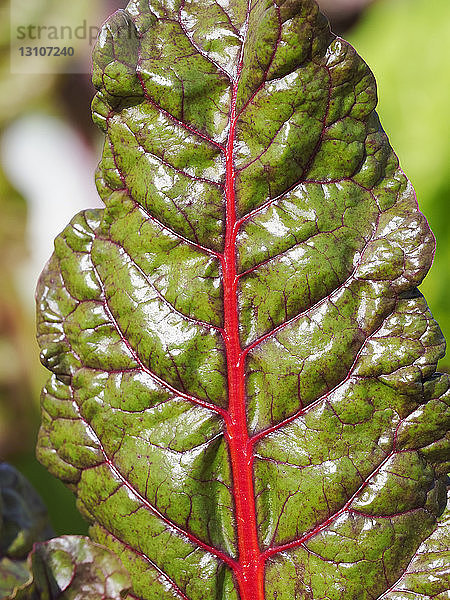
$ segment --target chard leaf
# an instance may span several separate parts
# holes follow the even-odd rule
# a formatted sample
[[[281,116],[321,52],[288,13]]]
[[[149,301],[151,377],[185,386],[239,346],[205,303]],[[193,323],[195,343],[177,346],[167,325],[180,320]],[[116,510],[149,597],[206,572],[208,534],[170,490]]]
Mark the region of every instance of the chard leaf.
[[[36,544],[29,557],[30,569],[32,576],[27,584],[19,588],[11,595],[10,600],[55,600],[59,599],[76,600],[119,600],[126,597],[130,584],[129,576],[117,557],[110,551],[94,543],[88,538],[80,536],[63,536],[46,542]]]
[[[54,600],[58,599],[77,600],[118,600],[125,597],[130,587],[130,578],[120,561],[111,551],[94,543],[88,538],[80,536],[64,536],[46,541],[52,532],[48,523],[47,512],[39,496],[27,480],[14,468],[7,464],[0,464],[0,597],[7,600]]]
[[[28,582],[30,578],[30,572],[28,568],[26,560],[12,560],[7,557],[2,557],[0,560],[0,597],[4,599],[7,598],[14,598],[14,594],[16,593],[18,588],[22,586]]]
[[[54,373],[42,395],[43,418],[38,447],[39,460],[76,491],[79,508],[92,523],[91,536],[117,553],[133,577],[133,597],[145,600],[372,600],[390,592],[418,561],[424,545],[441,535],[442,561],[449,541],[437,522],[446,505],[446,473],[449,457],[449,378],[435,371],[446,344],[418,289],[433,260],[434,239],[376,115],[376,85],[370,70],[349,44],[334,36],[312,0],[218,3],[205,0],[174,2],[134,0],[105,24],[94,54],[94,119],[107,135],[96,182],[106,209],[81,212],[55,241],[55,251],[38,285],[38,324],[43,363]],[[430,574],[414,584],[418,595],[435,594]]]

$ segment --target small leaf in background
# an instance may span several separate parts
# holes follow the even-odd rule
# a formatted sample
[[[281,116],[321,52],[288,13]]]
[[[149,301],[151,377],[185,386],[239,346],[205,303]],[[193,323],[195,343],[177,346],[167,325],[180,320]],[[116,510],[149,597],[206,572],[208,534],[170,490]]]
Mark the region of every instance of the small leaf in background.
[[[48,539],[52,534],[48,519],[47,511],[40,498],[28,481],[15,469],[3,462],[0,466],[0,513],[1,517],[0,540],[0,555],[12,558],[26,558],[34,542]]]
[[[62,536],[43,543],[36,544],[29,558],[29,562],[32,575],[32,581],[19,589],[11,596],[11,600],[55,600],[59,599],[76,600],[119,600],[126,597],[130,586],[129,576],[117,557],[110,551],[94,543],[88,538],[80,536]]]
[[[117,557],[108,550],[94,543],[88,538],[80,536],[65,536],[48,540],[52,533],[48,523],[47,512],[38,495],[25,478],[11,466],[3,463],[0,467],[0,597],[12,600],[55,600],[59,598],[74,600],[118,600],[125,597],[130,585],[129,576]]]
[[[17,588],[26,583],[30,578],[30,573],[27,563],[27,556],[35,542],[48,539],[52,534],[46,509],[37,493],[29,483],[16,469],[5,463],[0,463],[0,597],[5,598]]]
[[[318,0],[319,7],[329,19],[331,23],[333,31],[338,34],[344,33],[350,28],[355,25],[362,14],[368,6],[370,4],[376,0]]]
[[[296,0],[284,4],[238,1],[225,5],[203,0],[175,3],[132,0],[126,10],[115,13],[105,25],[94,55],[94,119],[107,135],[96,181],[106,209],[80,212],[60,235],[38,286],[38,332],[42,361],[53,374],[43,392],[38,458],[76,492],[79,508],[91,523],[91,537],[116,552],[131,575],[134,597],[144,600],[373,600],[393,590],[436,533],[448,496],[450,377],[435,372],[446,345],[419,289],[435,254],[433,236],[375,112],[378,91],[371,71],[350,45],[333,35],[313,0]],[[407,593],[419,600],[421,581]]]
[[[2,557],[0,560],[0,598],[5,599],[10,597],[14,599],[16,591],[30,580],[30,573],[27,562],[26,560],[20,561],[12,560],[6,557]]]

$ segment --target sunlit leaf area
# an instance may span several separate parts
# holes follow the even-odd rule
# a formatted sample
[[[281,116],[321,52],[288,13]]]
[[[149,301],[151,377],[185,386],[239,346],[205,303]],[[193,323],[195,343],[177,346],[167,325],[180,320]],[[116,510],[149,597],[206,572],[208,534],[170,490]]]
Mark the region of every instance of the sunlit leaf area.
[[[86,534],[87,524],[77,511],[72,493],[46,471],[34,457],[39,420],[39,394],[47,375],[39,360],[39,353],[35,338],[34,295],[37,278],[53,250],[53,240],[75,213],[85,208],[103,207],[94,185],[94,173],[101,154],[102,135],[91,122],[91,103],[94,91],[90,78],[90,53],[81,52],[83,64],[74,73],[69,69],[52,70],[50,56],[47,72],[35,75],[11,72],[10,53],[20,51],[19,43],[12,35],[9,16],[10,2],[1,0],[0,5],[0,302],[0,460],[12,463],[27,477],[40,494],[48,508],[55,534]],[[448,299],[450,284],[450,229],[447,206],[450,193],[448,166],[450,159],[450,54],[447,49],[450,36],[450,2],[442,0],[321,0],[322,7],[332,21],[334,30],[350,42],[371,67],[378,82],[380,118],[403,168],[416,189],[419,206],[436,236],[437,248],[433,267],[420,288],[446,338],[450,340],[450,303]],[[100,25],[108,15],[126,4],[117,0],[97,0],[70,2],[57,0],[28,3],[24,23],[48,24],[62,7],[71,7],[63,16],[74,25],[84,21]],[[440,363],[440,370],[450,371],[450,359],[447,355]]]

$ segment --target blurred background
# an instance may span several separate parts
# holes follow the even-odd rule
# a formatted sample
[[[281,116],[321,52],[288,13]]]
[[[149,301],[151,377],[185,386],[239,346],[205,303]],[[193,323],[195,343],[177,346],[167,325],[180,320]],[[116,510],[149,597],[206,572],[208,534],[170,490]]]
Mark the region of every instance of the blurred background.
[[[19,51],[20,41],[11,39],[10,8],[17,0],[0,0],[0,380],[0,461],[10,461],[27,476],[47,504],[56,534],[85,533],[88,527],[77,512],[72,494],[42,468],[33,456],[39,421],[39,393],[47,374],[40,365],[34,330],[34,291],[38,275],[52,252],[53,240],[76,212],[85,208],[101,206],[93,181],[95,167],[100,158],[102,137],[90,121],[90,104],[94,91],[90,79],[90,45],[74,39],[78,65],[52,70],[52,57],[46,62],[45,74],[23,74],[11,72],[10,53]],[[320,0],[321,7],[330,19],[334,31],[349,40],[374,71],[379,87],[379,114],[403,168],[416,188],[420,207],[428,219],[437,239],[437,252],[433,268],[421,288],[446,337],[450,340],[450,304],[447,294],[450,287],[450,223],[447,219],[447,203],[450,197],[450,120],[446,114],[450,103],[450,0]],[[59,0],[28,0],[23,5],[23,23],[47,24],[63,12],[64,23],[76,25],[84,20],[99,26],[116,8],[125,8],[125,0],[78,0],[70,3]],[[450,371],[450,356],[441,361],[440,369]]]

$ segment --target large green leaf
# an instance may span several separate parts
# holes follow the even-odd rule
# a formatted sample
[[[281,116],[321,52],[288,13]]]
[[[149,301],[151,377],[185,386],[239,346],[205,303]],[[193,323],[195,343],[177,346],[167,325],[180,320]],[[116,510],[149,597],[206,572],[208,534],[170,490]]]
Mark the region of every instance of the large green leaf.
[[[448,376],[434,373],[445,341],[417,288],[431,264],[435,241],[376,116],[376,85],[370,70],[349,45],[332,35],[312,0],[216,3],[205,0],[179,3],[135,0],[106,23],[94,56],[95,119],[107,135],[97,185],[107,208],[79,214],[55,242],[55,252],[38,286],[39,332],[43,363],[54,373],[43,394],[43,418],[38,451],[41,461],[76,491],[80,509],[92,523],[91,536],[117,552],[133,577],[133,596],[147,600],[326,600],[372,600],[387,592],[407,571],[421,545],[435,532],[446,503],[449,409]],[[417,599],[429,583],[428,574],[411,592]]]

